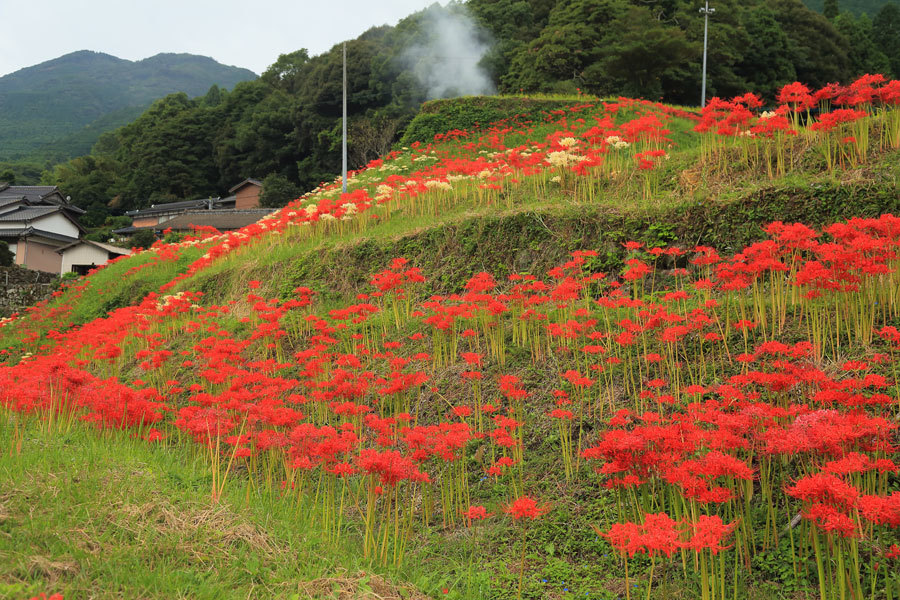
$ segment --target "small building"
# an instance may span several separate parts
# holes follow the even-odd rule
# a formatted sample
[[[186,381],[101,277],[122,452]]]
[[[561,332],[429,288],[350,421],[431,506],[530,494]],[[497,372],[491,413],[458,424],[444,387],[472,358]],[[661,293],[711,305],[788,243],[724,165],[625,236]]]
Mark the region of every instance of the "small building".
[[[238,210],[256,209],[260,207],[260,202],[259,198],[262,190],[262,183],[256,179],[248,178],[233,187],[229,190],[229,194],[232,194],[235,199],[234,209]]]
[[[169,203],[155,204],[148,208],[126,212],[125,214],[133,219],[132,226],[135,230],[143,228],[153,228],[189,211],[230,209],[235,207],[235,196],[224,198],[212,198],[183,201]]]
[[[16,186],[0,182],[0,240],[6,241],[15,256],[15,263],[30,269],[57,274],[61,273],[61,262],[56,250],[78,240],[85,231],[77,219],[85,211],[70,204],[68,198],[64,197],[55,186]]]
[[[276,209],[259,209],[259,198],[262,188],[262,183],[255,179],[248,178],[229,189],[230,196],[223,198],[212,198],[191,200],[151,205],[149,208],[126,212],[132,219],[132,226],[114,230],[115,235],[130,236],[142,230],[152,230],[158,237],[167,229],[178,232],[188,232],[194,227],[213,227],[220,231],[231,231],[250,225]]]
[[[61,274],[73,272],[79,275],[84,275],[94,268],[104,265],[113,259],[132,254],[130,250],[103,243],[82,239],[57,249],[56,252],[60,258],[61,266],[60,270]]]
[[[196,227],[213,227],[221,232],[234,231],[253,224],[277,209],[257,209],[235,210],[220,210],[189,212],[178,216],[156,227],[157,233],[161,234],[164,230],[169,229],[175,232],[189,232]]]

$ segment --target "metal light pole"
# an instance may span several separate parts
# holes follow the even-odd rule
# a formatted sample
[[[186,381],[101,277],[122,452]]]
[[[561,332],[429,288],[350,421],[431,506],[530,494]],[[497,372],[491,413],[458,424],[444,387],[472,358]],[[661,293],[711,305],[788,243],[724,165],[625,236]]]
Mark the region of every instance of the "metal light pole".
[[[709,8],[709,0],[706,0],[705,7],[700,7],[699,12],[705,16],[704,31],[703,56],[702,73],[701,108],[705,107],[706,93],[707,52],[708,36],[708,26],[709,16],[715,13],[715,8]]]
[[[343,45],[343,101],[342,124],[342,192],[347,194],[347,80],[346,57],[346,41]]]

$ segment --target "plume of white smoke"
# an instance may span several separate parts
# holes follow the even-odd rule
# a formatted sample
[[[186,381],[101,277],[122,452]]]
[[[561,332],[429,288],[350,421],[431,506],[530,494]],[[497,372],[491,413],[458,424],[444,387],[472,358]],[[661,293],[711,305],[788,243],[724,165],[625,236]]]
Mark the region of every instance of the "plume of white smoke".
[[[446,7],[434,4],[422,14],[421,26],[424,42],[413,45],[400,55],[404,64],[416,77],[427,92],[427,99],[450,97],[462,95],[491,95],[497,92],[491,79],[479,63],[491,47],[490,34],[480,27],[468,13],[464,5],[456,4]]]

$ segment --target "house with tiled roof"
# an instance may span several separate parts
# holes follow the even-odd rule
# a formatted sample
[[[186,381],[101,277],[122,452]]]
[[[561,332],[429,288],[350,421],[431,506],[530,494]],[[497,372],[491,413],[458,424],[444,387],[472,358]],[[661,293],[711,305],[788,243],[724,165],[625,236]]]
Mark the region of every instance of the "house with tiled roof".
[[[129,211],[124,214],[132,218],[132,228],[136,230],[143,228],[156,228],[167,221],[185,213],[206,210],[216,210],[231,209],[235,207],[235,196],[223,198],[205,198],[167,203],[154,204],[145,209]]]
[[[93,269],[119,257],[131,255],[131,250],[91,240],[81,239],[59,248],[55,251],[61,258],[61,273],[73,272],[83,276]]]
[[[113,230],[117,235],[130,236],[141,230],[151,230],[159,237],[166,229],[178,232],[187,232],[196,227],[213,227],[220,231],[229,231],[239,229],[255,222],[276,209],[259,208],[259,201],[262,185],[260,181],[248,178],[229,189],[230,197],[205,198],[152,205],[148,208],[126,212],[126,216],[132,217],[132,226]]]
[[[235,204],[234,208],[238,210],[255,209],[260,207],[259,199],[262,189],[262,182],[252,178],[248,178],[234,186],[229,190],[229,194],[232,194],[235,199]]]
[[[15,256],[15,263],[30,269],[58,274],[62,273],[62,262],[57,250],[79,240],[85,231],[77,219],[84,211],[70,203],[69,198],[63,196],[56,186],[18,186],[0,182],[0,240],[6,241]]]

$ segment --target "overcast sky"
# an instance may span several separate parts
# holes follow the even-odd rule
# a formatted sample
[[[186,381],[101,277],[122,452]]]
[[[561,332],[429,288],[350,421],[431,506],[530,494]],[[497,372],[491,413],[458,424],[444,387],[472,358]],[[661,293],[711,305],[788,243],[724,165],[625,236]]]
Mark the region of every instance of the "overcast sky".
[[[353,38],[373,26],[396,23],[405,16],[433,4],[434,0],[96,0],[30,0],[23,2],[0,0],[0,23],[4,24],[0,38],[0,76],[79,50],[94,50],[130,60],[139,60],[163,52],[188,53],[209,56],[221,63],[246,68],[260,74],[283,53],[307,47],[311,55],[321,54],[340,41]]]

